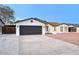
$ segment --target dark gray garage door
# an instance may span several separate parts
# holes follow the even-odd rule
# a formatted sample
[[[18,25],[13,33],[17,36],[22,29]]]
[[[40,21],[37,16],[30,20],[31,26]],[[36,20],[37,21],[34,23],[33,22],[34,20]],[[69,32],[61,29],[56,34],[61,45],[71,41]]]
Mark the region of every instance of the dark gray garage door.
[[[31,35],[34,34],[32,35],[37,34],[42,34],[42,26],[20,26],[20,35]]]

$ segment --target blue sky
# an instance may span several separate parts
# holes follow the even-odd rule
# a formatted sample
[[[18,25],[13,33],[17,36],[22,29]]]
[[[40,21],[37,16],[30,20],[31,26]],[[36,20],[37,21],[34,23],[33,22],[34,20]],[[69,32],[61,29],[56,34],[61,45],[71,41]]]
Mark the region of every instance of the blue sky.
[[[75,23],[79,24],[79,4],[4,4],[11,7],[15,12],[14,17],[15,15],[16,19],[19,19],[17,20],[22,19],[33,17],[35,17],[51,22],[57,22],[64,23],[62,22],[69,23]]]

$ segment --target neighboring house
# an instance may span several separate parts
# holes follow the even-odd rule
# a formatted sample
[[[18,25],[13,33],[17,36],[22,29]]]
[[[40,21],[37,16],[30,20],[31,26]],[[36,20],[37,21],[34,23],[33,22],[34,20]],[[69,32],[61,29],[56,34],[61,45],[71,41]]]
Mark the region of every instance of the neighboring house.
[[[60,25],[56,26],[56,31],[54,32],[59,33],[63,33],[61,32],[65,33],[68,32],[68,25],[66,24],[58,24]]]
[[[4,22],[0,19],[0,34],[2,34],[2,27],[4,26]]]

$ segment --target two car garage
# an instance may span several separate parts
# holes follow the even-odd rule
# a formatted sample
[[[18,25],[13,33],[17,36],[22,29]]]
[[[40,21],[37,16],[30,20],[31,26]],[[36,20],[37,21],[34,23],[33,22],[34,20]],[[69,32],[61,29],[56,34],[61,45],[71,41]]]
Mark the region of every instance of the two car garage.
[[[34,18],[29,18],[31,19],[20,20],[22,21],[16,22],[16,34],[17,36],[24,35],[40,35],[38,34],[43,35],[45,35],[45,25],[44,21]]]
[[[42,34],[42,26],[20,26],[20,35],[31,35]]]

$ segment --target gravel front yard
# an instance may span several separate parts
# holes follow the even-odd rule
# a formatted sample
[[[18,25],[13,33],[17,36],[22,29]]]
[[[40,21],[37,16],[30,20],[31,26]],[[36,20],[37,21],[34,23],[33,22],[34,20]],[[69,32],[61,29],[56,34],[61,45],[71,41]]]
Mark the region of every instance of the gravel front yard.
[[[37,35],[30,35],[20,36],[18,37],[13,34],[12,35],[8,34],[9,35],[0,35],[0,54],[3,55],[18,55],[16,54],[21,55],[64,55],[62,54],[71,55],[76,54],[77,55],[78,54],[79,56],[79,47],[75,45],[65,42],[62,41],[57,39],[52,38],[47,36]]]
[[[79,33],[60,33],[56,34],[47,34],[47,36],[61,40],[74,44],[78,45],[79,47]]]

